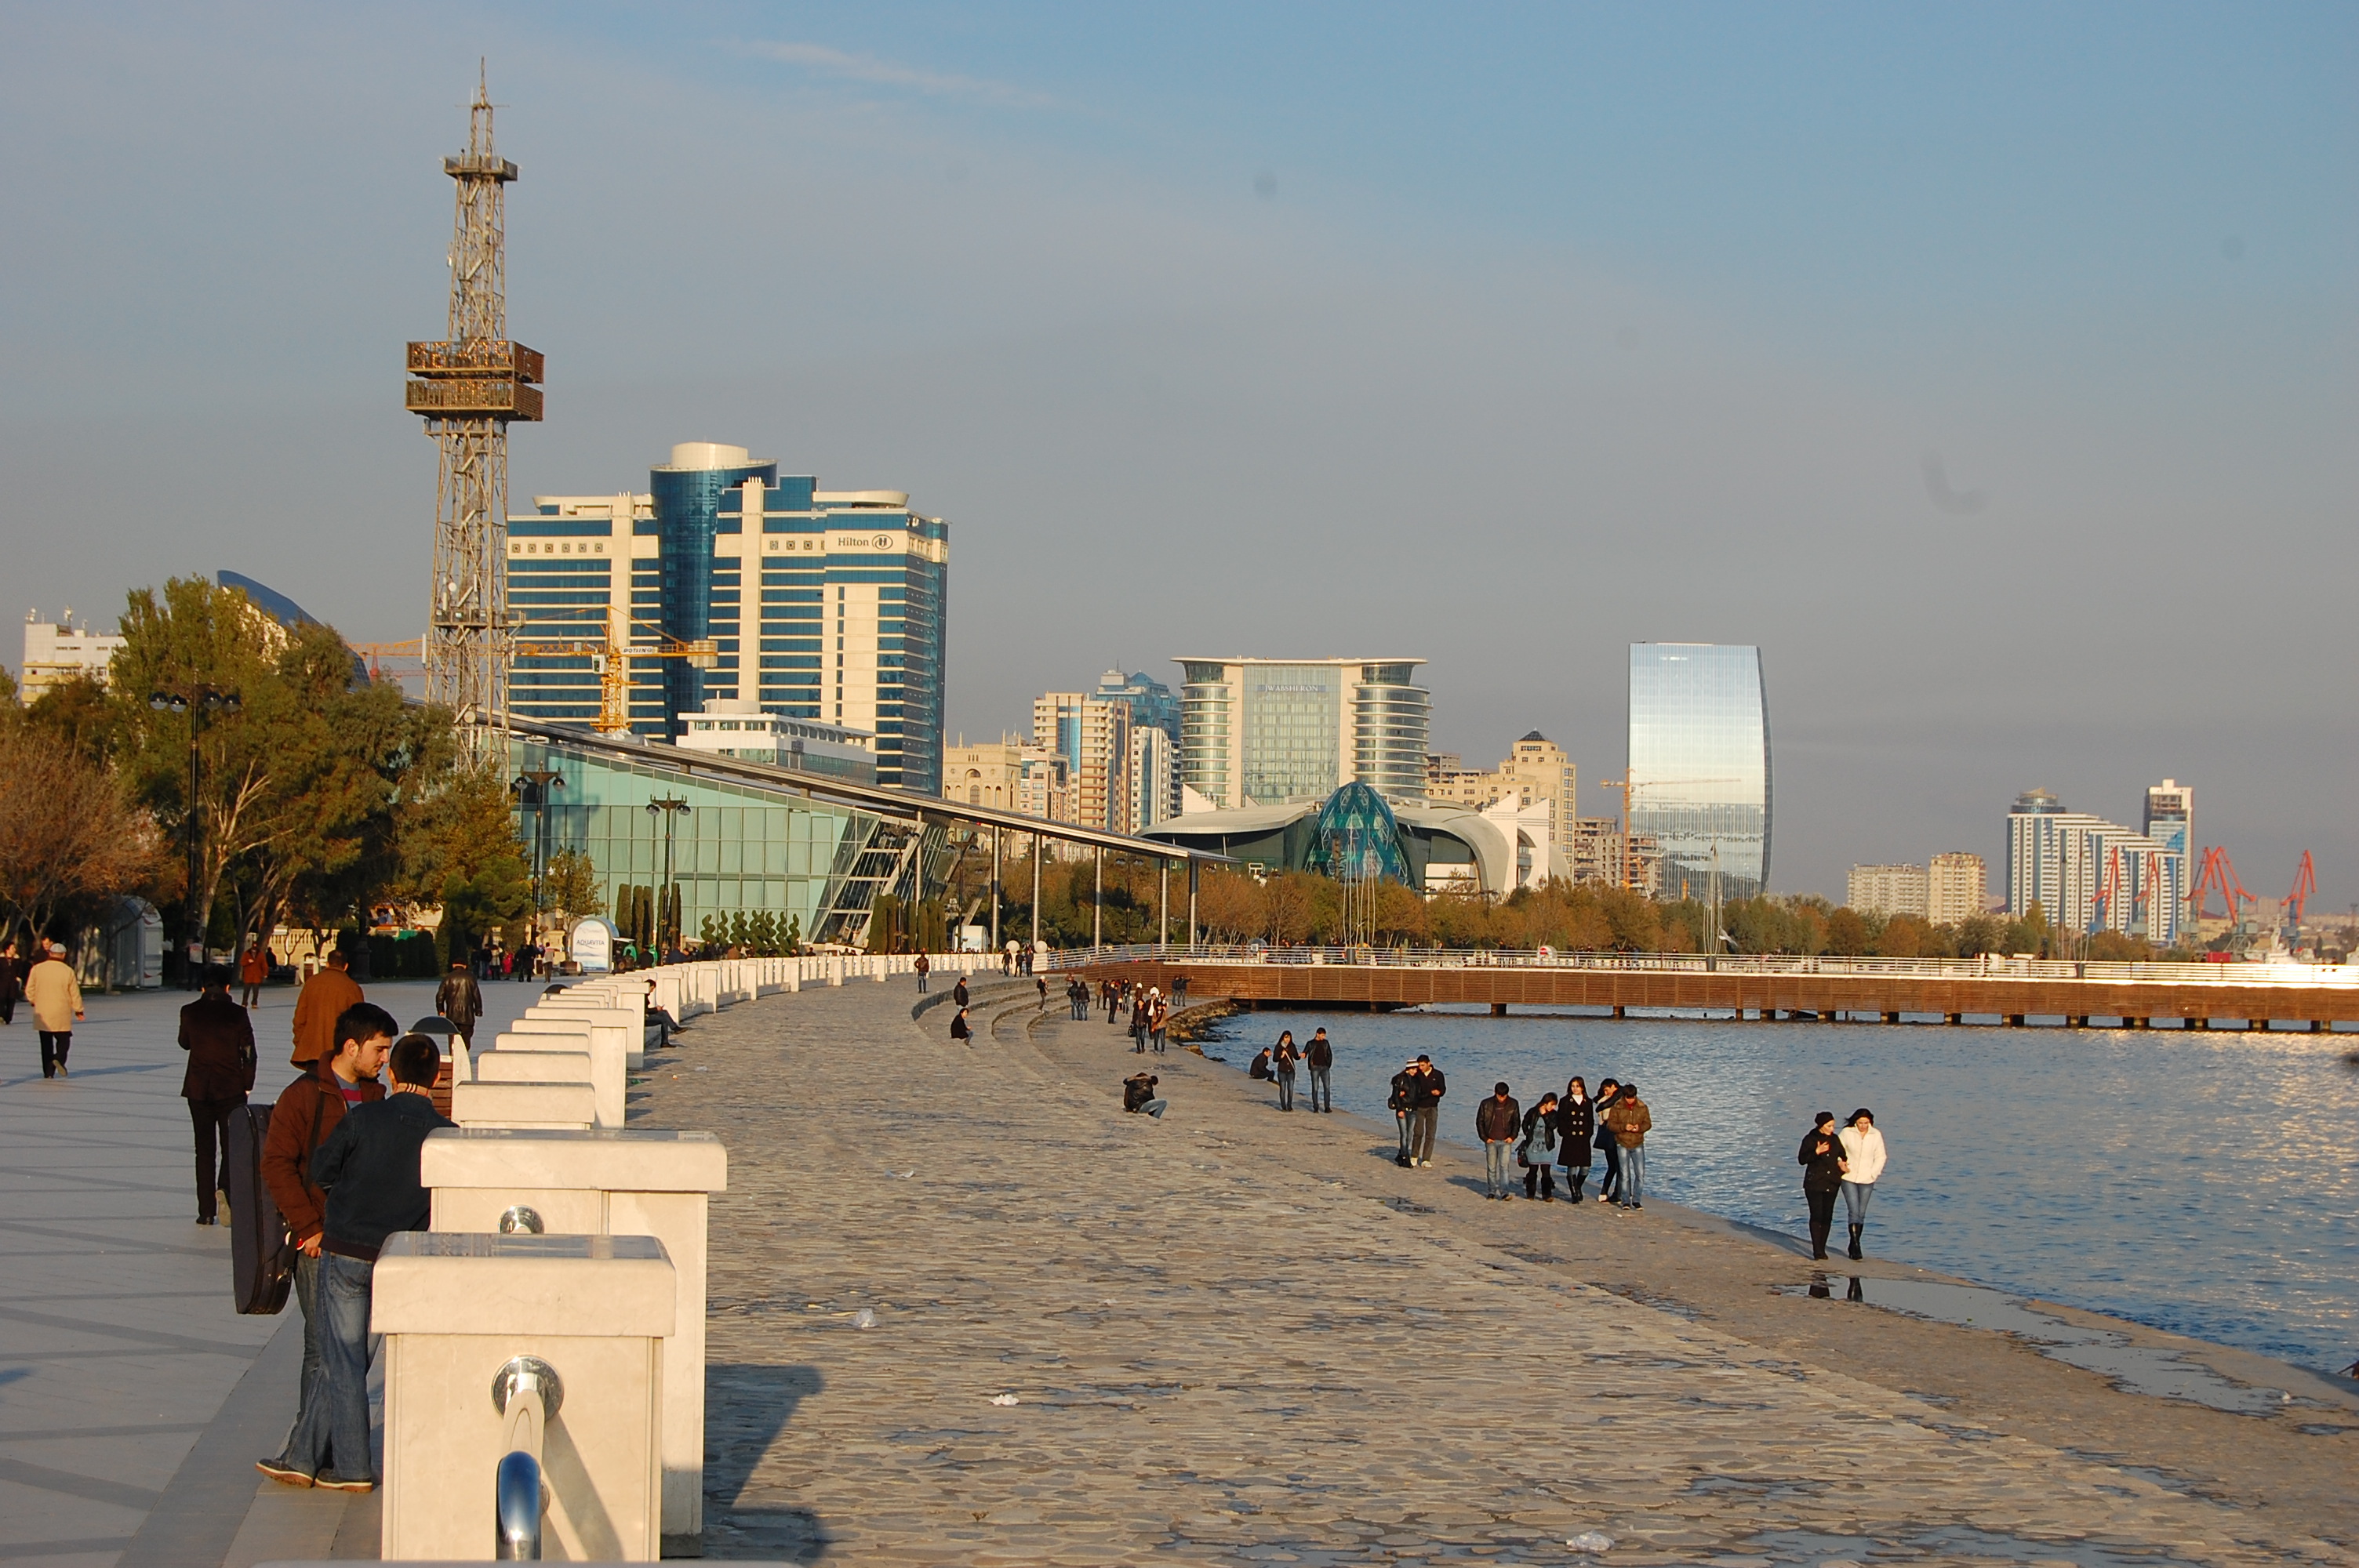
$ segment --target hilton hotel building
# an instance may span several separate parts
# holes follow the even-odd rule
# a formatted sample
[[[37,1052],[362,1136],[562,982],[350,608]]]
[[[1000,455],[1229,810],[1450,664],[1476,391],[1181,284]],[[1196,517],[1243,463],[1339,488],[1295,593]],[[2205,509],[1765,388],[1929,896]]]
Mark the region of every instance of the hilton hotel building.
[[[822,492],[810,476],[784,476],[744,448],[694,441],[674,446],[669,463],[652,469],[648,492],[535,496],[533,512],[508,519],[508,604],[519,640],[607,639],[650,651],[710,637],[719,645],[716,667],[698,670],[687,658],[632,657],[629,719],[635,733],[674,740],[707,699],[756,703],[761,711],[873,733],[877,783],[932,795],[940,789],[948,524],[911,512],[904,492]],[[509,706],[520,718],[587,726],[600,714],[598,670],[587,656],[520,655],[510,664]]]

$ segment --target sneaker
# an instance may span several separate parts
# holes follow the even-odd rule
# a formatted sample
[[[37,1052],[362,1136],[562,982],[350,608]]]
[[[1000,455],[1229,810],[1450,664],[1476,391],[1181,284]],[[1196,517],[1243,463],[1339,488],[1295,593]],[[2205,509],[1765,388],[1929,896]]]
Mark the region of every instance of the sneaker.
[[[375,1481],[365,1478],[346,1479],[329,1470],[314,1477],[312,1484],[321,1488],[353,1493],[367,1493],[374,1490]]]
[[[273,1480],[297,1487],[312,1487],[315,1484],[315,1478],[312,1475],[276,1458],[255,1462],[257,1470]]]

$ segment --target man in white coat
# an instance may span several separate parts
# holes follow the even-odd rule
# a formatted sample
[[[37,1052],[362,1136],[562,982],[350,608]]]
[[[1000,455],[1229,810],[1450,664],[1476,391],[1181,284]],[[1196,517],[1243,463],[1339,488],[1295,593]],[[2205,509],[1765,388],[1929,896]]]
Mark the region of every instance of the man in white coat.
[[[1875,1184],[1886,1163],[1886,1145],[1870,1110],[1864,1108],[1855,1110],[1839,1135],[1846,1163],[1841,1189],[1845,1203],[1849,1227],[1849,1257],[1854,1260],[1864,1257],[1862,1243],[1866,1214]]]
[[[36,1013],[39,1035],[40,1060],[44,1079],[70,1076],[67,1064],[73,1024],[86,1017],[81,988],[72,968],[66,963],[63,946],[50,942],[43,960],[34,965],[25,981],[25,998]]]

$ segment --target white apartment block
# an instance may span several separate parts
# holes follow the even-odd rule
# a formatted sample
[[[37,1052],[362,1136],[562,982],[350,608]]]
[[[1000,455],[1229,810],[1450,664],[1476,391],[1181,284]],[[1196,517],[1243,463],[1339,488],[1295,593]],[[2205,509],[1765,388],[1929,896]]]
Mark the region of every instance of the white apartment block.
[[[1117,832],[1130,831],[1132,709],[1127,701],[1104,699],[1083,692],[1049,692],[1034,700],[1032,739],[1034,747],[1064,759],[1071,775],[1076,824]]]
[[[1933,856],[1927,872],[1927,918],[1935,925],[1956,925],[1972,916],[1987,913],[1987,875],[1985,863],[1982,856],[1965,851],[1950,851]]]
[[[1855,864],[1849,872],[1846,903],[1856,912],[1887,916],[1905,914],[1922,919],[1928,913],[1928,868],[1911,863],[1891,864]]]
[[[72,611],[69,607],[59,622],[41,622],[37,610],[28,610],[26,621],[18,700],[28,704],[48,690],[87,676],[105,686],[114,653],[124,645],[125,638],[116,633],[98,633],[72,623]]]

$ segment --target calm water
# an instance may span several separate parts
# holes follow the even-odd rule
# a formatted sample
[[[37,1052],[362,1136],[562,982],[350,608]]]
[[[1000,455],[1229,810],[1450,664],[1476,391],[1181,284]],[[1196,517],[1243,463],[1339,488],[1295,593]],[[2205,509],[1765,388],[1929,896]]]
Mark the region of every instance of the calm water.
[[[2359,1357],[2359,1070],[2343,1060],[2359,1038],[2330,1036],[1586,1019],[1435,1012],[1384,1015],[1275,1013],[1229,1019],[1213,1050],[1239,1068],[1286,1027],[1301,1042],[1322,1024],[1336,1043],[1335,1104],[1390,1124],[1384,1105],[1390,1076],[1417,1053],[1430,1054],[1450,1079],[1440,1123],[1444,1138],[1472,1145],[1474,1103],[1503,1077],[1526,1107],[1574,1075],[1636,1078],[1656,1122],[1648,1140],[1648,1194],[1799,1237],[1808,1232],[1795,1151],[1815,1111],[1872,1108],[1891,1152],[1870,1216],[1870,1252],[2322,1368],[2340,1369]]]

